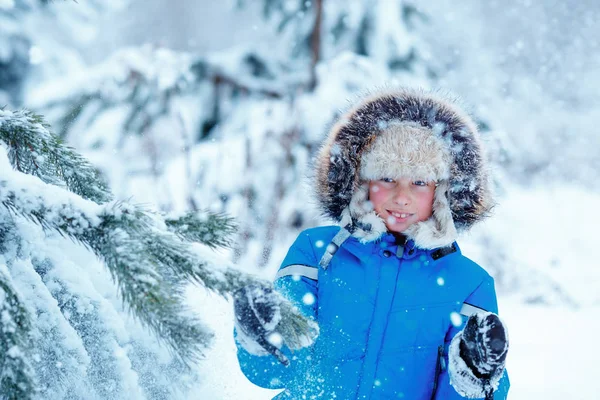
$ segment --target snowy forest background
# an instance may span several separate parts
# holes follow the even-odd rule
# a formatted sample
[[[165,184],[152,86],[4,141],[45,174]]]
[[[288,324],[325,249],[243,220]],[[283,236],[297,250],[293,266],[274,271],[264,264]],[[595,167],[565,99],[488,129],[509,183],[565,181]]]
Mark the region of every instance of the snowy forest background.
[[[311,198],[306,174],[312,155],[337,113],[369,88],[396,84],[446,90],[461,97],[481,126],[494,171],[498,204],[493,217],[460,240],[463,251],[495,276],[501,312],[510,330],[511,350],[507,363],[512,385],[510,399],[594,399],[599,352],[595,333],[600,327],[600,271],[596,262],[600,196],[600,135],[597,130],[600,111],[599,3],[590,0],[533,2],[529,0],[510,1],[434,0],[426,2],[403,0],[230,0],[226,1],[104,0],[55,1],[39,0],[0,0],[0,107],[6,111],[26,108],[45,116],[53,132],[87,158],[106,179],[116,200],[139,205],[173,216],[207,210],[232,216],[237,226],[228,249],[215,249],[215,257],[235,263],[238,269],[270,279],[299,230],[323,223]],[[231,303],[199,284],[186,286],[183,297],[215,337],[202,358],[187,369],[123,307],[109,273],[90,248],[25,220],[17,224],[24,242],[16,263],[6,249],[0,249],[0,278],[10,280],[35,317],[34,322],[55,350],[50,359],[33,361],[47,385],[45,398],[268,399],[277,392],[256,388],[241,375],[235,357]],[[0,140],[0,180],[15,177],[8,163],[6,145]],[[92,320],[93,330],[80,333],[77,325]],[[110,373],[97,367],[97,362],[109,362]],[[0,207],[0,219],[9,216]],[[67,292],[69,307],[62,302]]]

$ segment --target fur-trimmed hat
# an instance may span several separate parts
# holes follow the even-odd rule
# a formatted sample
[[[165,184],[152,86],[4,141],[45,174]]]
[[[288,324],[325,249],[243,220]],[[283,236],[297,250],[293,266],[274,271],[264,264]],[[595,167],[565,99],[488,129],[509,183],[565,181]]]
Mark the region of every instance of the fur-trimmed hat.
[[[492,204],[484,155],[477,128],[473,120],[452,101],[435,93],[406,89],[395,89],[369,95],[344,114],[332,128],[316,159],[316,192],[318,200],[325,214],[350,230],[354,236],[366,242],[377,239],[387,230],[384,222],[368,204],[368,182],[386,177],[392,178],[405,177],[437,182],[432,215],[428,220],[412,224],[404,234],[419,247],[429,249],[447,246],[454,242],[458,231],[464,231],[486,216]]]

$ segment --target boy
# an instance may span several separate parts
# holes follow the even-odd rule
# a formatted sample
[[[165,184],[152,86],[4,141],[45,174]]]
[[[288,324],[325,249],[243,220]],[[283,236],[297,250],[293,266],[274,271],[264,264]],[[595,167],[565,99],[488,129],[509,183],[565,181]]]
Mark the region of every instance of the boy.
[[[450,101],[431,93],[400,89],[371,95],[345,114],[331,130],[317,158],[315,173],[318,200],[325,213],[340,225],[315,228],[303,231],[290,249],[276,277],[274,287],[318,324],[321,332],[313,345],[292,353],[283,345],[267,340],[277,329],[279,318],[277,305],[269,301],[269,293],[248,287],[235,296],[236,337],[240,365],[245,375],[260,387],[285,389],[277,398],[306,399],[406,399],[415,400],[475,398],[506,399],[509,383],[504,368],[508,345],[506,330],[498,317],[493,279],[479,266],[462,255],[456,242],[457,232],[464,231],[486,216],[492,204],[488,188],[488,178],[478,132],[472,120]],[[286,366],[270,355],[282,351],[290,361]]]

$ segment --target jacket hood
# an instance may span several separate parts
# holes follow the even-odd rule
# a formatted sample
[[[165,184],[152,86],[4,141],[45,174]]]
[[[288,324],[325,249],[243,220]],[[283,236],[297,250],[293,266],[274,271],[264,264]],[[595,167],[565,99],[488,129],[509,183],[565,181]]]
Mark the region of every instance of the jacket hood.
[[[316,158],[315,173],[316,195],[323,212],[363,241],[375,240],[387,231],[384,221],[368,205],[368,182],[379,178],[406,176],[422,179],[435,180],[438,184],[435,192],[432,216],[428,220],[414,224],[404,233],[419,247],[428,249],[447,246],[454,242],[458,232],[465,231],[487,215],[493,203],[488,185],[488,176],[484,153],[476,124],[454,101],[436,93],[401,88],[370,94],[341,116],[329,132]]]

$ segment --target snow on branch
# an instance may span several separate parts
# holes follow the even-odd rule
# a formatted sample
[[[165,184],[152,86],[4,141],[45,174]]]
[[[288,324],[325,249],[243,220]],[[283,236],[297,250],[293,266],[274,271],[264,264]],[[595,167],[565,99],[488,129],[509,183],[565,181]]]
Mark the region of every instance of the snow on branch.
[[[0,360],[0,391],[2,398],[13,399],[30,399],[35,393],[36,384],[32,367],[28,356],[25,352],[29,347],[31,339],[31,321],[28,311],[24,306],[12,283],[9,272],[4,264],[0,264],[0,352],[3,356]]]
[[[212,335],[185,308],[180,290],[175,286],[181,285],[180,280],[169,279],[161,269],[167,268],[156,255],[161,251],[160,246],[153,246],[152,251],[147,250],[152,237],[161,235],[153,232],[154,228],[149,213],[123,203],[115,202],[99,205],[67,193],[60,193],[61,189],[40,182],[36,185],[20,183],[25,180],[12,179],[0,179],[0,204],[13,214],[27,218],[47,229],[53,229],[82,243],[103,260],[117,284],[123,300],[136,317],[149,327],[175,351],[185,361],[195,360]],[[169,245],[169,241],[163,240],[162,245]],[[167,253],[174,251],[168,248]]]
[[[8,157],[13,167],[18,171],[36,176],[46,183],[64,187],[86,199],[92,200],[98,203],[102,203],[110,200],[112,196],[106,184],[100,177],[96,169],[84,158],[73,149],[67,146],[56,136],[51,134],[49,125],[44,121],[42,117],[26,110],[12,112],[5,110],[0,110],[0,140],[9,145]]]
[[[173,232],[183,239],[192,242],[200,242],[212,248],[219,247],[227,247],[231,244],[229,239],[230,235],[235,232],[236,226],[233,219],[222,214],[210,212],[200,213],[191,212],[177,218],[169,217],[164,219],[169,230]]]

